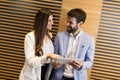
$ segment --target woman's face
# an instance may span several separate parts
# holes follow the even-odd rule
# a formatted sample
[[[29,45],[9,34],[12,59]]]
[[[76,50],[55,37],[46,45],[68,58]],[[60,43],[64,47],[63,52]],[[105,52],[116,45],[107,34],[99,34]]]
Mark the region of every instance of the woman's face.
[[[47,29],[50,30],[52,29],[53,21],[53,17],[54,16],[50,15],[48,21]]]

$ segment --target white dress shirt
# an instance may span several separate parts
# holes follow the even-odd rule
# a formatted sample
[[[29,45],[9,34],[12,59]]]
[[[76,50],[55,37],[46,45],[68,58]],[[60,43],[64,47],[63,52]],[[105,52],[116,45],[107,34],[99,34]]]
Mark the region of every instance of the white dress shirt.
[[[68,44],[67,55],[64,57],[69,58],[75,58],[76,51],[78,46],[78,41],[79,43],[80,36],[82,32],[82,29],[76,37],[75,38],[71,32]],[[65,64],[65,68],[64,75],[66,77],[73,78],[74,76],[73,67],[71,65],[67,64]]]

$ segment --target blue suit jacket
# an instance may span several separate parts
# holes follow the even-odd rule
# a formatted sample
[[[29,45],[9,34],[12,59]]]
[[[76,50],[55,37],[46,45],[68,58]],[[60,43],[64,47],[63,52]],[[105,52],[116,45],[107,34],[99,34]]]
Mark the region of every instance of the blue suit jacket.
[[[78,46],[75,57],[83,61],[83,67],[79,70],[74,69],[74,79],[77,80],[88,80],[87,77],[88,77],[87,74],[87,69],[92,67],[94,58],[95,45],[94,44],[94,38],[88,34],[83,31],[81,34],[81,36],[79,40]],[[54,45],[55,49],[55,53],[61,55],[63,57],[66,55],[68,46],[69,38],[70,35],[65,31],[63,32],[59,32],[56,37]],[[53,76],[53,80],[62,80],[62,78],[64,70],[64,65],[54,71]]]

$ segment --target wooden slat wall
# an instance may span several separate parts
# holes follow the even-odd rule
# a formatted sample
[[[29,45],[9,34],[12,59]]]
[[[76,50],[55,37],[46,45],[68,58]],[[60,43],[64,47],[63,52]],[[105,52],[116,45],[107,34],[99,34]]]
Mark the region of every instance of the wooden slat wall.
[[[100,22],[100,26],[99,27],[97,40],[96,44],[95,59],[94,65],[92,71],[91,80],[120,80],[120,0],[104,0],[103,3],[102,13]]]
[[[0,80],[11,80],[18,79],[19,73],[23,66],[24,60],[24,37],[26,33],[30,32],[33,26],[34,18],[35,15],[37,11],[38,10],[43,7],[48,8],[53,12],[54,20],[53,31],[52,29],[53,36],[53,40],[58,30],[59,20],[61,9],[62,0],[43,0],[39,1],[23,0],[19,1],[5,0],[1,0],[0,3]]]

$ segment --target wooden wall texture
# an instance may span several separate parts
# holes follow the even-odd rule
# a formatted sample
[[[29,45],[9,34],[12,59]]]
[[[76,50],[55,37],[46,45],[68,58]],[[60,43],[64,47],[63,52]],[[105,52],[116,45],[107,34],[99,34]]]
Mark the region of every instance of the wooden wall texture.
[[[87,32],[95,37],[96,48],[95,53],[95,59],[94,64],[92,70],[89,70],[88,73],[89,80],[119,80],[120,74],[120,46],[120,37],[119,39],[120,33],[119,35],[120,29],[120,20],[119,16],[120,10],[120,0],[69,0],[50,0],[34,1],[30,0],[12,1],[7,1],[1,0],[0,3],[0,54],[0,79],[7,80],[9,80],[18,79],[19,73],[23,65],[24,59],[23,44],[24,40],[24,36],[27,32],[31,31],[31,29],[33,25],[34,16],[37,10],[42,7],[46,7],[51,9],[53,13],[55,18],[52,32],[55,38],[57,31],[61,31],[66,29],[65,21],[66,19],[66,14],[70,9],[75,8],[81,8],[85,10],[87,14],[87,18],[85,24],[83,25],[83,29]],[[62,9],[61,7],[62,4]]]
[[[35,15],[39,9],[43,7],[43,8],[47,8],[51,10],[53,14],[54,18],[54,23],[52,31],[53,35],[53,41],[58,29],[60,14],[61,10],[62,0],[56,1],[58,0],[43,0],[39,1],[27,0],[20,0],[16,1],[12,0],[1,0],[0,3],[0,80],[18,80],[19,74],[21,69],[22,69],[24,61],[24,37],[26,33],[30,32],[33,26],[33,22],[34,22]]]
[[[92,70],[91,79],[92,80],[120,80],[120,32],[119,34],[120,30],[120,0],[104,0],[103,3],[101,16],[100,23],[98,31],[97,39],[96,43],[95,60],[94,65]]]

